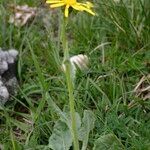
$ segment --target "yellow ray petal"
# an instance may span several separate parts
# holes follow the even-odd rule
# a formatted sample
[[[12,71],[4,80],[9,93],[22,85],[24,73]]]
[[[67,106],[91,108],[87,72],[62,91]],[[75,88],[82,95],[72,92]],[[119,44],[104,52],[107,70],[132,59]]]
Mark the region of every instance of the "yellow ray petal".
[[[81,11],[85,11],[93,15],[96,15],[92,10],[91,8],[93,8],[93,4],[92,3],[87,1],[88,2],[82,3],[76,1],[78,0],[46,0],[46,3],[51,5],[49,6],[52,8],[58,7],[65,6],[65,13],[64,11],[65,17],[68,17],[69,13],[69,7],[71,7],[76,10]]]
[[[87,8],[84,9],[84,10],[91,14],[95,16],[96,15],[91,9]]]
[[[91,2],[88,2],[84,3],[78,3],[76,4],[81,5],[89,9],[93,8],[94,6]]]
[[[82,5],[82,3],[78,3],[74,5],[72,5],[73,8],[79,11],[86,11],[91,14],[94,15],[96,14],[90,9]]]
[[[74,7],[73,8],[79,11],[83,11],[84,9],[84,7],[80,5],[75,4],[70,6]]]
[[[47,4],[58,3],[62,3],[64,1],[60,0],[47,0],[46,2]]]
[[[61,2],[63,3],[59,3],[50,5],[51,8],[60,7],[65,5],[65,3]]]
[[[71,6],[67,5],[66,4],[65,11],[65,17],[68,17],[69,11],[69,7]]]
[[[87,1],[86,4],[88,8],[93,8],[94,6],[92,3]]]

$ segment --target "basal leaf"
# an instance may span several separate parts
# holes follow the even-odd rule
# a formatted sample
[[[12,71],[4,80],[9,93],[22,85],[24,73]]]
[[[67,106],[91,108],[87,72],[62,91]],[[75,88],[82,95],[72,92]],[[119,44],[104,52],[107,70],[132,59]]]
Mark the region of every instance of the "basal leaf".
[[[104,135],[99,138],[95,141],[93,150],[124,150],[124,147],[118,138],[113,134],[106,134],[108,135]]]
[[[59,119],[54,126],[53,132],[49,139],[49,148],[53,149],[54,150],[69,150],[70,146],[71,148],[72,142],[72,138],[71,133],[67,125],[65,125],[67,124],[61,121]]]

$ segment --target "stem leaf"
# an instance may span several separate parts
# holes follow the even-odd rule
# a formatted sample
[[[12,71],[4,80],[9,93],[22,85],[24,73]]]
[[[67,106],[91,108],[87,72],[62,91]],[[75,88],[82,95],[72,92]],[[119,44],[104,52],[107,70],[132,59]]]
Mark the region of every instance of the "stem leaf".
[[[79,140],[83,142],[82,146],[82,150],[86,150],[88,142],[89,134],[91,130],[93,130],[95,122],[95,117],[92,111],[88,110],[86,110],[85,109],[84,114],[82,121],[82,126],[79,131],[78,134],[78,136]]]

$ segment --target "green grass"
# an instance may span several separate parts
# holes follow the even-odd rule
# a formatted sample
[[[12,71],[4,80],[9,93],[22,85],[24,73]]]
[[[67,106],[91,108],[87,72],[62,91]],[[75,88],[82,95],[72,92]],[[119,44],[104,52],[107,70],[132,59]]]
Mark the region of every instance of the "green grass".
[[[70,54],[74,55],[82,53],[87,54],[90,60],[90,65],[89,70],[83,73],[78,72],[75,87],[76,110],[82,117],[84,110],[91,110],[95,114],[96,120],[94,129],[90,133],[88,143],[88,150],[92,150],[94,143],[100,136],[112,133],[118,137],[124,146],[124,149],[131,150],[149,150],[150,146],[150,100],[143,101],[140,97],[136,97],[133,91],[136,85],[142,76],[150,74],[150,1],[146,0],[121,0],[120,3],[116,3],[112,0],[97,0],[95,3],[98,16],[93,17],[85,13],[78,13],[73,18],[73,13],[69,22],[68,35],[70,38]],[[55,16],[55,18],[51,18],[51,27],[46,27],[42,21],[42,18],[36,18],[26,26],[18,28],[7,22],[10,11],[7,5],[12,3],[23,4],[27,3],[31,6],[42,8],[44,4],[39,0],[18,0],[14,1],[6,0],[0,0],[0,47],[8,49],[13,47],[19,51],[18,70],[18,78],[20,82],[20,87],[17,95],[12,98],[4,107],[0,108],[0,149],[9,150],[18,150],[22,149],[29,150],[35,150],[46,149],[49,142],[49,138],[53,132],[53,127],[55,123],[60,117],[64,117],[62,111],[65,106],[68,106],[68,98],[67,89],[64,76],[60,68],[62,60],[62,48],[60,44],[59,32],[57,30],[59,23],[59,18]],[[129,108],[128,105],[130,102],[134,102],[133,107]]]

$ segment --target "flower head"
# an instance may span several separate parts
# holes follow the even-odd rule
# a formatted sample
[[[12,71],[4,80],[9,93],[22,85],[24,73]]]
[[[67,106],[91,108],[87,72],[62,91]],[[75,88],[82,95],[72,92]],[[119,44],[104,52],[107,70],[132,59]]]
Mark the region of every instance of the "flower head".
[[[52,8],[58,7],[65,6],[65,17],[68,17],[69,11],[69,7],[71,7],[76,10],[81,11],[85,11],[93,15],[95,15],[95,14],[91,9],[93,6],[93,4],[89,2],[84,3],[80,3],[76,1],[78,0],[47,0],[46,3],[51,5],[49,6]]]

